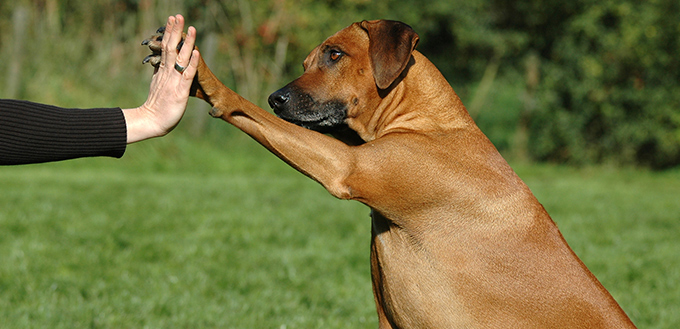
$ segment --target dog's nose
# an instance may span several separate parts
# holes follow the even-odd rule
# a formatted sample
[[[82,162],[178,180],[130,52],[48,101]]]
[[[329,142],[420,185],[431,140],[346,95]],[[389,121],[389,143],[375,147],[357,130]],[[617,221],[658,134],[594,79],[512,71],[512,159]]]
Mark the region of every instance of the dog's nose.
[[[289,101],[290,99],[290,95],[286,90],[282,89],[279,90],[271,94],[268,99],[268,102],[271,108],[277,113],[278,113],[278,111],[283,109]]]

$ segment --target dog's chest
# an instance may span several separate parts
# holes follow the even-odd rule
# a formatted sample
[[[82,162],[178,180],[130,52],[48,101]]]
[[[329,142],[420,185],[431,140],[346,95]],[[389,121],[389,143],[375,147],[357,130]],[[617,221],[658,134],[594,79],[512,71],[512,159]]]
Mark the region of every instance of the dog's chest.
[[[437,260],[431,258],[427,249],[414,237],[409,235],[378,212],[371,211],[373,236],[371,258],[374,292],[378,295],[376,299],[382,302],[378,305],[393,322],[399,324],[398,328],[454,328],[461,323],[465,323],[466,316],[460,312],[464,309],[446,278],[447,274],[440,271],[435,264]]]

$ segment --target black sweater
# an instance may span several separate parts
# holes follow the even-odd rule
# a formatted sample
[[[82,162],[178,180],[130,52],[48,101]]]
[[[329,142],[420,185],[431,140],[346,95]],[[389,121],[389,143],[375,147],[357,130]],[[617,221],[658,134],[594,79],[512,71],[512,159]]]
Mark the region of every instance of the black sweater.
[[[12,165],[56,161],[84,157],[104,156],[120,158],[125,153],[127,136],[126,124],[121,108],[81,109],[67,109],[25,101],[0,99],[0,165]]]

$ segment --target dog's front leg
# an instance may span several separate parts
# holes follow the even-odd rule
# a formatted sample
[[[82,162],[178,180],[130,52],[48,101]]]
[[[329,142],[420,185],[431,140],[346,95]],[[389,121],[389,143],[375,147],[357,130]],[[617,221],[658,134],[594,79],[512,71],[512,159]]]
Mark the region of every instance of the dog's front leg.
[[[216,80],[209,83],[211,87],[203,89],[215,90],[214,94],[208,94],[209,98],[214,101],[213,108],[210,114],[214,117],[218,117],[232,124],[252,137],[277,156],[302,173],[322,184],[331,194],[339,198],[346,199],[351,197],[345,180],[351,173],[351,167],[355,160],[355,149],[338,140],[320,133],[309,130],[283,120],[253,104],[226,87],[214,88],[214,84],[220,82]]]
[[[276,155],[299,171],[322,184],[334,196],[345,199],[351,197],[343,181],[348,176],[353,162],[353,148],[334,138],[298,126],[283,120],[257,106],[239,95],[227,87],[213,74],[201,57],[191,94],[191,95],[202,99],[213,106],[210,114],[214,117],[221,118],[237,127],[252,137]],[[160,62],[161,43],[164,31],[161,27],[153,36],[144,41],[143,45],[149,46],[153,53],[144,60],[157,67]]]

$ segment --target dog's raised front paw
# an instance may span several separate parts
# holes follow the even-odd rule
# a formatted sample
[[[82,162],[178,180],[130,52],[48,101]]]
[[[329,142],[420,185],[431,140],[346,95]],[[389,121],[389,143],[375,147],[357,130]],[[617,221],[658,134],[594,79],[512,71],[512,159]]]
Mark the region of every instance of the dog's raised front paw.
[[[160,64],[161,60],[161,52],[162,48],[161,44],[165,31],[165,27],[160,27],[152,36],[144,40],[142,43],[143,47],[145,45],[149,47],[153,54],[146,56],[142,62],[142,64],[150,63],[153,66],[157,68]]]
[[[161,60],[162,44],[163,37],[165,32],[165,27],[163,26],[158,29],[152,36],[144,40],[142,43],[143,46],[148,46],[152,53],[144,58],[143,64],[149,63],[153,66],[157,68],[160,64]],[[184,42],[185,34],[182,38],[177,47],[178,52],[180,50]]]

